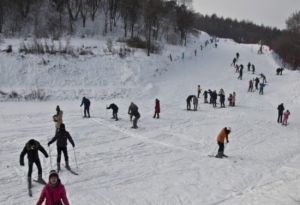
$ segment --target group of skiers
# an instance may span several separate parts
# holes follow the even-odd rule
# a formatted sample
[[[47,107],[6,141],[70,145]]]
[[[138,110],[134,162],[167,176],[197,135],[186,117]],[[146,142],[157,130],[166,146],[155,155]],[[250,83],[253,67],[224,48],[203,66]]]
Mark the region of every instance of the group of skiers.
[[[214,108],[218,107],[217,106],[217,99],[219,95],[220,108],[225,108],[225,93],[223,89],[221,88],[218,94],[216,90],[213,91],[209,89],[208,90],[208,91],[205,90],[203,94],[204,98],[204,103],[208,103],[213,105]],[[228,98],[227,99],[229,103],[229,106],[235,106],[236,97],[236,93],[234,91],[232,94],[230,93]],[[210,96],[209,103],[208,100],[208,94]]]
[[[56,108],[56,113],[53,117],[55,124],[55,136],[48,142],[48,146],[49,146],[56,141],[57,153],[57,170],[52,170],[50,171],[48,183],[43,179],[42,174],[42,168],[39,157],[38,152],[42,152],[47,159],[49,156],[47,152],[42,145],[38,141],[34,139],[30,139],[25,145],[20,155],[20,165],[24,167],[24,158],[27,153],[28,161],[28,170],[27,179],[29,196],[32,196],[31,190],[32,186],[32,172],[33,164],[37,165],[38,173],[38,179],[34,181],[45,185],[42,191],[39,199],[37,203],[39,205],[41,205],[46,198],[46,204],[61,204],[61,199],[65,205],[69,204],[64,187],[61,183],[59,178],[58,173],[61,169],[60,165],[61,157],[61,153],[65,154],[64,155],[66,170],[71,170],[69,165],[69,161],[67,145],[67,140],[71,143],[74,148],[75,144],[71,136],[67,130],[66,132],[65,125],[63,122],[63,112],[58,105]]]

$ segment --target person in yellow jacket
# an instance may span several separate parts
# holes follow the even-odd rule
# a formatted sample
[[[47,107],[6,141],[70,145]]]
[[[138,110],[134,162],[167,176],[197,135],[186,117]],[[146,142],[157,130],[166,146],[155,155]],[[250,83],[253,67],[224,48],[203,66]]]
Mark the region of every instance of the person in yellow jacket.
[[[217,137],[217,142],[219,146],[218,153],[215,157],[219,158],[226,157],[227,157],[224,153],[224,143],[226,138],[226,142],[229,143],[228,137],[229,133],[230,135],[231,129],[230,127],[224,127],[220,132]]]
[[[63,122],[62,118],[63,116],[63,111],[59,109],[61,108],[57,105],[56,109],[57,113],[53,116],[53,121],[55,122],[56,132],[57,133],[59,131],[60,127]]]

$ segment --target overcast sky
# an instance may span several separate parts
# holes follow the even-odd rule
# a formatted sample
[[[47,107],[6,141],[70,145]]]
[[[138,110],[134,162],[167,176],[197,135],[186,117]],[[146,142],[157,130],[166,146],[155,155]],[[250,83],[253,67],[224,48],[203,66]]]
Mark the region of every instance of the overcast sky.
[[[193,6],[194,10],[203,14],[211,14],[215,13],[219,16],[235,18],[239,20],[249,20],[257,24],[263,24],[269,26],[276,27],[282,29],[286,28],[285,21],[291,14],[295,12],[300,10],[300,0],[193,0]]]

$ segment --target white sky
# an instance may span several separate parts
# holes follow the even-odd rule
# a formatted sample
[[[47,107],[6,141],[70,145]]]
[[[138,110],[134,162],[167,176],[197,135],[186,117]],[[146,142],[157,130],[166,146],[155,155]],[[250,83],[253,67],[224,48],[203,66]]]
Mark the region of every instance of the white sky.
[[[288,17],[293,13],[300,10],[300,0],[193,0],[193,6],[194,10],[203,14],[211,14],[215,13],[219,16],[235,18],[239,20],[249,20],[257,24],[264,24],[265,26],[269,26],[276,27],[282,29],[286,28],[285,22]]]

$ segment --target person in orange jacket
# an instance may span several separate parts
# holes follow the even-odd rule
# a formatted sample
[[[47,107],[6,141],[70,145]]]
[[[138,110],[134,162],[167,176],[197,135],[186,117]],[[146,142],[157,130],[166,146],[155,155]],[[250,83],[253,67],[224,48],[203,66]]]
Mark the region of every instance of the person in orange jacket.
[[[217,142],[219,146],[218,153],[215,157],[219,158],[226,157],[227,157],[224,153],[224,142],[226,138],[226,142],[229,143],[228,137],[229,133],[230,135],[231,129],[230,127],[224,127],[220,132],[217,137]]]

